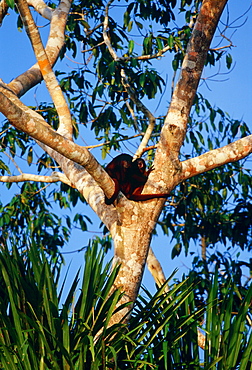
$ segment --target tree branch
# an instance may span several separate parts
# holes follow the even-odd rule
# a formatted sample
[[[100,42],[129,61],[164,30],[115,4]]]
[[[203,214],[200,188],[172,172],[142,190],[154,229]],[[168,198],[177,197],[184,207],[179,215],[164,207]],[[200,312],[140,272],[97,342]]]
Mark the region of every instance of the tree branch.
[[[221,148],[216,149],[206,153],[198,157],[187,160],[182,163],[182,171],[179,177],[179,182],[183,181],[194,176],[205,172],[211,170],[220,166],[231,162],[235,162],[246,157],[247,156],[252,153],[252,134],[227,145]]]
[[[51,66],[55,64],[58,58],[60,51],[64,44],[65,40],[65,27],[71,4],[71,0],[62,0],[57,8],[53,11],[50,26],[50,31],[47,43],[45,50]],[[10,82],[8,86],[16,93],[19,97],[23,95],[30,89],[34,86],[41,82],[42,76],[38,63],[32,66],[32,67],[22,74]]]
[[[13,176],[0,176],[0,182],[9,183],[31,181],[37,182],[52,183],[58,182],[60,181],[70,186],[72,186],[71,182],[68,179],[63,173],[57,172],[53,172],[51,176],[45,176],[23,173],[19,175]]]
[[[55,151],[74,162],[79,164],[84,167],[109,198],[114,194],[114,183],[105,170],[100,165],[89,151],[84,147],[79,146],[68,139],[62,136],[52,129],[50,125],[48,125],[40,115],[27,107],[7,88],[0,82],[0,111],[3,113],[13,126],[29,135],[40,142],[48,146]]]
[[[37,12],[38,13],[43,17],[48,20],[51,20],[52,18],[53,13],[53,9],[46,5],[44,1],[42,0],[28,0],[27,2],[29,6],[32,6]]]
[[[47,88],[51,96],[59,117],[59,125],[58,132],[69,139],[72,139],[72,129],[71,116],[70,111],[65,98],[60,87],[49,61],[41,40],[40,34],[31,14],[30,10],[26,1],[20,0],[15,0],[19,11],[28,36],[31,42],[39,67]]]
[[[150,246],[147,258],[147,264],[148,268],[154,279],[154,280],[159,288],[166,282],[166,278],[161,265],[154,253],[151,247]],[[169,287],[167,283],[164,291],[167,292],[169,291]]]
[[[187,127],[187,122],[196,91],[201,77],[209,47],[218,23],[219,19],[228,0],[204,0],[192,32],[191,38],[188,44],[179,77],[174,91],[169,109],[161,133],[160,145],[164,147],[163,152],[168,152],[175,165],[178,160],[179,152],[184,139]]]
[[[153,59],[157,59],[163,57],[163,53],[164,54],[169,50],[171,50],[171,47],[167,45],[162,49],[157,52],[158,53],[153,54],[143,55],[135,57],[120,57],[119,60],[122,61],[129,61],[133,59],[138,60],[142,60],[144,61]]]

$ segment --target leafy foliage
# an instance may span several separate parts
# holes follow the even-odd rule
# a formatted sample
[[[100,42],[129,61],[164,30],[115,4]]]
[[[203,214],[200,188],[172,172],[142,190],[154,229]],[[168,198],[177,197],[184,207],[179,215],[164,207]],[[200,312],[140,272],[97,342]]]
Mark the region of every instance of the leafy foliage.
[[[203,304],[199,305],[198,296],[204,281],[195,279],[193,273],[181,282],[172,283],[169,291],[165,292],[166,284],[152,296],[145,288],[136,303],[132,317],[128,325],[120,323],[112,326],[107,325],[114,312],[122,308],[116,305],[121,296],[120,290],[109,294],[119,267],[109,273],[112,264],[104,262],[105,253],[98,250],[98,241],[94,241],[85,254],[85,264],[80,293],[77,293],[80,271],[78,271],[66,292],[67,275],[60,286],[61,269],[53,259],[47,259],[43,250],[34,243],[30,243],[28,254],[21,254],[15,246],[11,251],[1,242],[0,265],[0,332],[0,367],[6,369],[110,369],[192,369],[208,369],[215,366],[217,370],[236,368],[247,369],[252,362],[250,347],[252,335],[246,320],[252,296],[252,285],[246,292],[241,300],[239,289],[231,278],[219,281],[218,270],[208,282],[208,290]],[[206,321],[204,332],[206,333],[204,355],[204,360],[197,344],[198,326],[203,316]],[[239,305],[235,302],[238,297]]]
[[[97,251],[97,242],[92,247],[87,248],[81,293],[75,303],[75,297],[80,271],[77,272],[72,284],[64,299],[63,290],[66,282],[65,278],[61,287],[58,287],[60,275],[60,270],[55,268],[55,264],[52,259],[48,261],[42,249],[38,249],[36,244],[30,245],[27,257],[22,256],[14,246],[12,253],[2,243],[2,251],[0,256],[1,272],[1,325],[0,361],[2,368],[15,369],[48,369],[79,368],[98,369],[104,358],[114,356],[106,344],[122,325],[117,325],[110,328],[106,327],[121,295],[119,291],[109,294],[118,269],[116,267],[109,276],[110,263],[103,266],[104,254]],[[62,309],[60,303],[62,299]]]
[[[47,252],[55,256],[63,245],[68,240],[70,231],[68,227],[62,224],[62,219],[51,211],[51,203],[47,200],[46,191],[40,188],[43,184],[39,185],[36,183],[24,183],[21,188],[21,192],[12,198],[8,204],[2,205],[0,207],[0,222],[1,238],[4,240],[8,240],[22,250],[26,250],[31,240],[41,247],[47,250]]]

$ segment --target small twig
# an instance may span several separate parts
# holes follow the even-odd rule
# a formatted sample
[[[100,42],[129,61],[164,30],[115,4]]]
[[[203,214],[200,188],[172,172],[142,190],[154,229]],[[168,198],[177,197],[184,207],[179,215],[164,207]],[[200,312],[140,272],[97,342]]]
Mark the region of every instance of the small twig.
[[[139,127],[137,123],[137,119],[134,111],[131,107],[128,101],[126,101],[126,105],[132,117],[134,126],[137,132],[138,130],[139,134],[142,134],[142,132]]]
[[[105,44],[105,41],[103,41],[94,46],[88,49],[82,50],[82,54],[83,53],[89,52],[102,45]]]
[[[20,174],[22,174],[22,170],[21,170],[16,162],[13,157],[9,155],[6,151],[2,152],[9,158],[16,168]]]

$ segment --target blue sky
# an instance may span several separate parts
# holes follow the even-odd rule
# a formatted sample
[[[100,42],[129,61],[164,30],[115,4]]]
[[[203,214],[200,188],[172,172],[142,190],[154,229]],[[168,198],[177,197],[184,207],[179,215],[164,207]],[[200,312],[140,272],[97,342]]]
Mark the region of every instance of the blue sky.
[[[232,31],[228,34],[232,34],[232,41],[234,46],[231,51],[233,58],[234,66],[231,72],[227,74],[220,74],[212,79],[207,79],[207,84],[203,82],[200,84],[199,91],[214,105],[229,113],[232,118],[243,119],[251,128],[252,106],[252,73],[251,69],[252,51],[250,38],[252,30],[252,9],[246,15],[242,16],[249,8],[251,2],[248,0],[243,1],[230,1],[229,10],[229,15],[230,19],[235,21],[232,25]],[[11,10],[9,15],[6,17],[0,30],[0,77],[7,83],[16,76],[24,71],[35,62],[35,58],[27,36],[24,31],[18,31],[16,27],[16,15]],[[164,270],[168,276],[177,266],[184,273],[190,267],[190,261],[189,257],[185,258],[182,255],[171,261],[170,256],[171,247],[168,237],[162,237],[161,232],[159,237],[153,237],[152,246],[159,259],[162,259]],[[23,97],[22,101],[28,105],[36,105],[37,101],[44,101],[49,98],[44,88],[41,84]],[[83,233],[76,231],[73,236],[68,246],[64,247],[64,252],[72,251],[86,244],[93,233]],[[83,254],[74,253],[66,256],[67,262],[72,259],[72,266],[70,271],[75,272],[82,262]],[[90,209],[89,212],[94,222],[90,228],[94,231],[98,231],[99,220]],[[207,78],[216,72],[216,69],[208,69],[203,72],[203,77]],[[67,70],[72,66],[69,60],[65,58],[61,66]],[[144,281],[145,285],[153,284],[149,273],[146,273]],[[167,66],[167,59],[163,58],[160,66],[161,70],[166,70]],[[163,99],[161,107],[163,113],[166,112],[167,99]],[[168,82],[168,90],[172,75],[171,71],[167,73]],[[6,192],[4,186],[0,185],[1,193]],[[96,151],[96,155],[100,160],[100,152]],[[199,247],[194,246],[195,252],[199,251]],[[224,30],[224,24],[220,24],[220,28]],[[10,195],[6,193],[7,198]]]

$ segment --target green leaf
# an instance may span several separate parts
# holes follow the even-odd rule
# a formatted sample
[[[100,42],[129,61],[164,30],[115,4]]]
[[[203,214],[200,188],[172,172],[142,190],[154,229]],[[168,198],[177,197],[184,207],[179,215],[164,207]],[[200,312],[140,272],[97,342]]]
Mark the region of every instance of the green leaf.
[[[6,172],[5,171],[10,174],[11,173],[8,166],[1,160],[0,161],[0,169],[3,170],[2,173]]]
[[[160,38],[156,38],[156,40],[157,46],[159,51],[163,49],[163,45],[161,39]]]
[[[133,40],[130,40],[128,46],[129,54],[133,54],[132,53],[134,49],[134,46],[135,44]]]
[[[128,25],[128,29],[127,29],[129,33],[132,29],[133,25],[133,21],[131,20]]]
[[[228,69],[230,69],[232,64],[232,58],[231,54],[227,54],[226,57],[226,65]]]
[[[13,0],[6,0],[7,5],[12,9],[14,9],[15,1]]]
[[[136,24],[139,29],[143,29],[143,24],[137,21],[135,21]]]
[[[34,148],[30,147],[27,157],[27,162],[30,166],[32,164],[33,160],[33,149]]]
[[[144,73],[143,72],[140,76],[139,81],[140,86],[143,87],[144,87],[145,83],[145,77],[146,77]]]
[[[130,16],[128,11],[127,10],[124,14],[124,26],[127,27],[128,27],[129,22],[130,20]]]
[[[182,247],[181,243],[176,243],[172,250],[171,257],[173,259],[177,256],[179,256],[181,252],[182,248]]]

